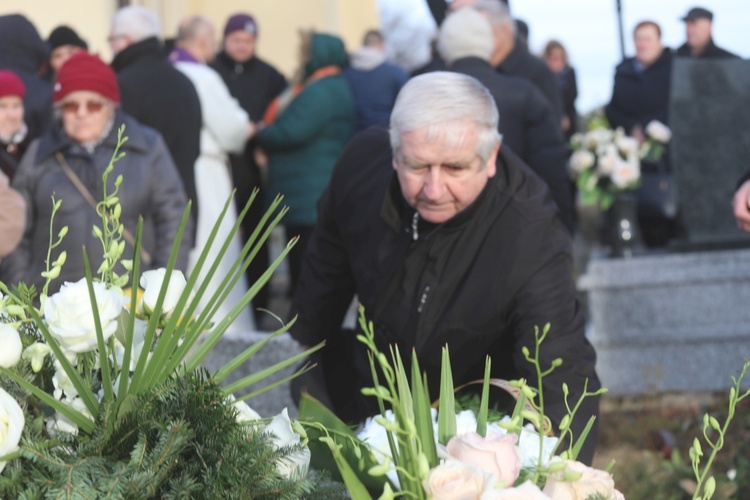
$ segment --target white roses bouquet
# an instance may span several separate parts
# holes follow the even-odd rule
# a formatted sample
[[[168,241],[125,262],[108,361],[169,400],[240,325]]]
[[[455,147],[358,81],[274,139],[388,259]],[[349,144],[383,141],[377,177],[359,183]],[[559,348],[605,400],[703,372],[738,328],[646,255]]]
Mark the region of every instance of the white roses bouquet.
[[[619,192],[634,190],[639,185],[640,173],[639,143],[635,138],[626,136],[622,128],[613,130],[606,128],[596,128],[583,134],[574,134],[571,139],[572,154],[569,163],[570,172],[575,180],[584,204],[597,204],[604,210],[608,209]]]
[[[214,239],[210,238],[189,279],[172,267],[191,208],[187,208],[167,267],[140,273],[139,245],[142,227],[138,227],[132,261],[123,259],[124,245],[117,192],[122,181],[121,175],[97,207],[102,223],[93,230],[101,242],[105,260],[94,276],[85,257],[86,276],[76,282],[63,284],[55,294],[47,295],[51,280],[58,276],[66,260],[63,252],[43,273],[46,282],[37,298],[35,290],[21,283],[11,289],[0,281],[0,498],[35,497],[58,497],[72,490],[84,498],[115,497],[217,497],[230,488],[242,497],[264,498],[280,493],[295,498],[318,488],[317,474],[308,471],[309,451],[285,411],[264,427],[250,426],[237,421],[258,416],[243,402],[235,402],[231,392],[218,385],[283,328],[238,355],[230,363],[209,376],[200,365],[240,311],[249,305],[257,286],[247,293],[226,317],[213,326],[207,314],[195,315],[200,297],[193,291]],[[263,220],[268,226],[254,244],[246,247],[227,278],[208,303],[216,304],[243,274],[251,258],[283,215],[270,219],[271,214],[278,211],[279,197]],[[258,373],[233,382],[231,391],[240,391],[317,350],[320,345]],[[125,138],[121,130],[113,164]],[[103,177],[104,187],[114,167],[110,164]],[[290,249],[289,245],[272,266],[277,266]],[[52,221],[62,202],[56,201],[53,208]],[[231,462],[231,468],[216,467],[225,460]],[[65,227],[57,236],[61,240],[67,231]]]

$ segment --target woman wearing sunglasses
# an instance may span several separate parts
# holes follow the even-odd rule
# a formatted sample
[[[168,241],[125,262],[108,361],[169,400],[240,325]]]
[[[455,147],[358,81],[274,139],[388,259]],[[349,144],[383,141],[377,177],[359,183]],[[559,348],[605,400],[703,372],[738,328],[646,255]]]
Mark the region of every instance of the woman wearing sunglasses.
[[[127,140],[120,150],[125,155],[116,162],[107,182],[107,191],[111,193],[118,175],[124,176],[118,194],[122,209],[121,222],[125,225],[126,258],[132,258],[132,236],[135,232],[139,215],[144,217],[144,236],[141,256],[143,269],[165,267],[187,202],[179,175],[160,135],[118,109],[119,91],[114,71],[96,56],[82,52],[74,55],[60,68],[54,84],[55,122],[46,133],[30,145],[20,164],[13,180],[13,187],[26,198],[28,223],[21,245],[3,261],[0,276],[6,284],[24,282],[40,289],[51,234],[54,242],[63,225],[69,229],[61,245],[53,248],[50,263],[65,249],[67,260],[59,277],[53,281],[49,293],[54,292],[64,281],[76,281],[84,275],[82,247],[86,248],[93,272],[98,269],[103,258],[101,244],[93,231],[94,226],[101,227],[101,219],[93,206],[102,200],[104,188],[102,178],[117,145],[118,129],[124,125]],[[184,271],[192,241],[192,226],[182,241],[176,268]],[[50,220],[55,199],[63,201],[50,232]]]

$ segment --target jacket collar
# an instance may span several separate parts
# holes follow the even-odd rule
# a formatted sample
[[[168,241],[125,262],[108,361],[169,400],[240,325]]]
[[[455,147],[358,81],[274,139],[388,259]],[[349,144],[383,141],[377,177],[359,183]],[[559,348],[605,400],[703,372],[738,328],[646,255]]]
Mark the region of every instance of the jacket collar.
[[[229,56],[225,51],[222,51],[217,54],[216,59],[220,64],[233,72],[233,73],[240,74],[250,71],[256,65],[256,56],[254,55],[249,60],[242,63],[236,61]]]
[[[115,72],[119,72],[128,67],[138,62],[148,62],[152,61],[165,60],[165,56],[163,52],[163,46],[157,37],[151,37],[132,44],[117,54],[113,60],[111,65]]]
[[[466,57],[455,60],[450,67],[450,69],[459,71],[467,69],[484,67],[487,68],[492,68],[489,62],[479,57],[469,56],[471,57]]]
[[[641,71],[637,71],[636,68],[637,61],[635,57],[627,59],[618,66],[618,71],[625,74],[641,74],[671,64],[672,52],[670,48],[664,48],[660,56],[650,66],[646,67]]]
[[[124,135],[128,138],[127,142],[122,146],[122,150],[143,153],[147,153],[152,145],[142,127],[130,116],[119,109],[115,113],[114,123],[107,137],[99,144],[97,148],[104,146],[113,150],[117,144],[118,129],[125,124]],[[77,143],[65,134],[60,123],[55,121],[50,127],[47,133],[41,136],[36,158],[39,163],[58,152],[66,152],[77,146]]]
[[[530,55],[525,45],[516,38],[513,49],[497,67],[504,73],[513,74],[517,73],[519,68],[523,65],[523,61]]]

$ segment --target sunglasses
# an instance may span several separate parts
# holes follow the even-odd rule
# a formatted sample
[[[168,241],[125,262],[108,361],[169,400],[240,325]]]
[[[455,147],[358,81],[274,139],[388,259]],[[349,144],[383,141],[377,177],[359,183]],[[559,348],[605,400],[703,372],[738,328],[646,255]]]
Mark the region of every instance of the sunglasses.
[[[104,102],[100,101],[87,101],[82,103],[74,101],[59,103],[58,107],[62,112],[67,113],[78,113],[80,107],[83,106],[85,107],[88,113],[95,113],[101,111],[105,104]]]

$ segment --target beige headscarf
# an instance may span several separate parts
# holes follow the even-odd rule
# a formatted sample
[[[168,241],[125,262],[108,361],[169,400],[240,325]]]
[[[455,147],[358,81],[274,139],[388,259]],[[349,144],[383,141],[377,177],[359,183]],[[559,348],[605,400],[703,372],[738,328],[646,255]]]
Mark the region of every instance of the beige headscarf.
[[[26,210],[26,204],[24,198],[16,191],[9,187],[9,179],[0,171],[0,259],[4,257],[14,250],[21,240],[25,228]]]

